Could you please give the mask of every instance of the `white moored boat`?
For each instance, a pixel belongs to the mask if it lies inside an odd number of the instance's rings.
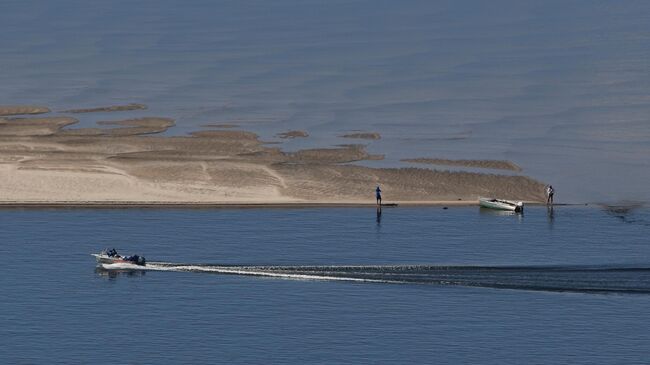
[[[524,206],[523,202],[519,201],[514,201],[492,198],[479,198],[479,203],[481,207],[499,210],[511,211],[518,212],[523,212]]]

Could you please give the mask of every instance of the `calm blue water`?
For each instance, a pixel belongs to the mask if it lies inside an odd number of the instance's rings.
[[[385,208],[379,222],[374,208],[330,209],[105,210],[0,210],[0,253],[4,258],[0,286],[0,363],[198,363],[424,363],[543,364],[572,363],[576,364],[647,363],[650,359],[650,294],[646,294],[650,286],[650,211],[643,209],[617,215],[595,208],[556,207],[552,219],[544,207],[533,207],[523,216],[499,215],[474,208]],[[128,273],[97,271],[91,253],[110,246],[179,268],[183,264],[197,264],[193,272],[149,270]],[[417,277],[414,283],[385,283],[283,278],[212,273],[206,271],[226,265],[276,272],[388,279]],[[444,265],[453,265],[452,280],[440,280]],[[645,293],[617,293],[614,288],[636,288]],[[602,290],[596,294],[579,290],[587,284]],[[514,269],[484,269],[476,266],[518,266]],[[496,289],[495,284],[533,289]],[[336,269],[330,265],[354,266]],[[555,286],[547,290],[545,281]]]

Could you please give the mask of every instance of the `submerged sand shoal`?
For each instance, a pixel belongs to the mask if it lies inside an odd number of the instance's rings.
[[[9,204],[123,204],[329,204],[365,204],[374,202],[374,187],[380,183],[386,201],[419,204],[475,201],[480,195],[530,201],[543,201],[544,184],[527,177],[465,172],[438,171],[424,168],[370,168],[346,163],[381,158],[367,152],[363,145],[349,145],[332,148],[318,148],[287,152],[278,147],[270,147],[251,132],[222,130],[200,131],[187,136],[162,136],[154,134],[173,126],[173,121],[166,118],[143,118],[101,123],[97,128],[69,129],[77,120],[67,117],[31,118],[0,118],[0,201]]]
[[[449,166],[455,166],[479,168],[495,169],[515,171],[522,171],[522,168],[516,164],[510,161],[498,160],[477,160],[457,159],[425,158],[413,158],[409,159],[403,159],[400,161],[414,163],[425,164]]]
[[[77,114],[84,113],[107,112],[131,111],[134,110],[146,110],[147,106],[143,104],[132,103],[125,105],[117,105],[102,107],[83,108],[77,109],[71,109],[62,111],[62,113],[70,113]]]
[[[350,133],[344,134],[340,136],[341,138],[360,139],[376,140],[381,139],[381,135],[379,133],[373,132],[353,132],[355,133]]]

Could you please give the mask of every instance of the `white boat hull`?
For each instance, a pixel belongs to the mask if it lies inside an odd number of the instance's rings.
[[[129,264],[141,266],[146,266],[144,259],[142,257],[142,261],[138,262],[131,260],[125,259],[125,257],[119,256],[109,256],[103,252],[99,254],[92,254],[96,259],[96,260],[99,265],[112,264]]]
[[[120,259],[120,258],[115,257],[111,257],[103,254],[91,254],[95,257],[98,264],[108,264],[121,263],[126,261]]]
[[[492,209],[507,211],[519,212],[523,212],[524,205],[523,202],[517,201],[512,201],[500,199],[490,198],[479,198],[479,205],[482,207]]]

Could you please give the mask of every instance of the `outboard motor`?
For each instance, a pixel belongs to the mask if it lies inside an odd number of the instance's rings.
[[[137,265],[144,266],[146,263],[145,257],[137,255],[133,255],[124,258],[125,260]]]
[[[515,212],[523,213],[524,207],[524,206],[523,202],[518,202],[516,203]]]

